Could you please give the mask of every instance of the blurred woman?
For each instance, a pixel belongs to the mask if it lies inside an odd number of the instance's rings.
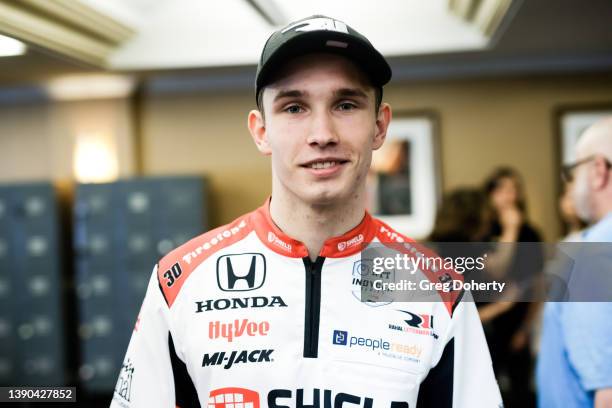
[[[501,243],[495,246],[495,254],[488,259],[487,270],[496,278],[517,283],[525,289],[520,296],[523,302],[500,302],[481,305],[479,312],[484,325],[495,371],[498,377],[506,406],[511,407],[535,407],[535,396],[531,386],[533,359],[529,346],[529,337],[539,309],[540,303],[528,301],[541,278],[543,255],[539,245],[528,245],[516,246],[520,242],[541,242],[541,237],[537,230],[528,221],[524,189],[522,179],[516,171],[510,168],[504,167],[494,171],[486,181],[484,188],[493,212],[493,218],[490,233],[484,240]]]

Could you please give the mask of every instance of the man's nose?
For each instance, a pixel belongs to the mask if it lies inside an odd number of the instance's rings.
[[[317,112],[319,113],[314,113],[310,130],[307,141],[309,145],[325,146],[338,143],[338,137],[333,120],[330,113],[326,112]]]

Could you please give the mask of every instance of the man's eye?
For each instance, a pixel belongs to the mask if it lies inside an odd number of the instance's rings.
[[[348,102],[343,102],[338,105],[338,109],[345,111],[354,109],[356,106],[355,104]]]
[[[303,111],[303,109],[298,105],[292,105],[285,108],[286,113],[287,112],[293,114],[299,113]]]

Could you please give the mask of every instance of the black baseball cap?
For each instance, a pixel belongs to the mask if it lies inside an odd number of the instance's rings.
[[[391,69],[384,57],[374,47],[367,38],[341,21],[322,15],[314,15],[289,24],[271,35],[264,46],[257,69],[255,88],[255,95],[257,99],[261,90],[268,84],[272,82],[275,71],[286,62],[293,58],[310,53],[323,52],[339,54],[353,61],[369,78],[373,86],[381,88],[391,79],[392,73]]]

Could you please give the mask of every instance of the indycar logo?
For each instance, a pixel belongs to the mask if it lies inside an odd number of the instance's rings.
[[[228,356],[226,352],[216,352],[213,354],[206,353],[203,358],[202,363],[202,367],[205,367],[219,365],[223,365],[224,370],[230,369],[235,364],[240,364],[269,362],[273,361],[270,357],[274,350],[272,349],[266,349],[262,350],[256,350],[250,351],[246,350],[238,351],[232,351]]]
[[[265,281],[266,271],[266,261],[264,255],[259,253],[246,253],[242,254],[222,255],[217,260],[217,279],[218,287],[224,291],[246,291],[255,290],[261,287]]]
[[[395,278],[395,272],[384,272],[381,274],[374,274],[373,269],[373,264],[371,259],[362,259],[354,262],[352,273],[352,293],[355,298],[363,304],[372,307],[384,306],[391,303],[390,299],[391,295],[390,290],[373,290],[373,281],[382,279],[386,281],[393,281]]]

